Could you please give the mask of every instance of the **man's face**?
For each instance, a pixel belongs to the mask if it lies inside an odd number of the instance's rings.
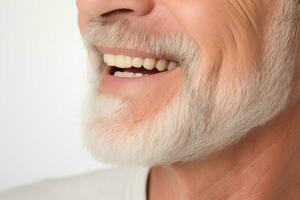
[[[79,11],[79,25],[90,56],[92,73],[93,78],[91,82],[93,93],[90,98],[86,137],[88,145],[95,156],[105,161],[123,163],[143,164],[150,165],[197,159],[201,159],[213,152],[221,149],[241,138],[251,129],[266,122],[280,112],[286,104],[291,88],[295,50],[291,41],[295,37],[293,27],[293,7],[296,1],[282,0],[145,0],[77,0]]]

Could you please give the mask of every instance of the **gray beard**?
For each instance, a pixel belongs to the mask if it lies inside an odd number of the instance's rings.
[[[93,93],[90,97],[89,112],[86,121],[85,143],[95,158],[105,162],[116,164],[137,165],[149,166],[204,159],[214,152],[221,150],[238,141],[253,128],[264,124],[280,113],[287,104],[291,90],[295,63],[296,51],[294,40],[297,36],[295,24],[295,12],[291,12],[293,4],[285,2],[286,6],[281,6],[266,37],[266,53],[259,66],[249,63],[244,63],[246,67],[253,70],[239,77],[233,75],[232,80],[217,86],[217,75],[208,69],[201,61],[201,54],[194,53],[187,59],[183,61],[187,67],[184,72],[184,82],[178,93],[171,101],[166,108],[159,113],[153,120],[146,120],[138,124],[134,129],[130,130],[125,122],[108,125],[102,122],[112,121],[130,104],[130,100],[119,99],[105,94],[99,94],[96,89],[101,78],[97,67],[101,62],[98,54],[88,45],[95,77],[92,81],[92,89]],[[187,49],[191,47],[191,42],[186,43]]]

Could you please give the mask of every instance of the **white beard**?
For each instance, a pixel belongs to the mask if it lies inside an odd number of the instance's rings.
[[[260,67],[254,66],[258,70],[253,73],[246,74],[242,77],[233,76],[231,81],[215,87],[209,79],[203,78],[199,84],[198,77],[207,77],[207,66],[201,62],[201,56],[193,58],[185,75],[185,82],[166,108],[159,113],[154,119],[141,122],[133,129],[128,129],[124,122],[108,124],[103,122],[112,121],[129,105],[130,101],[125,100],[99,93],[96,88],[99,83],[99,77],[92,81],[93,94],[90,99],[89,112],[86,122],[86,132],[84,136],[85,142],[95,158],[110,163],[119,164],[153,166],[159,164],[168,164],[199,159],[204,159],[212,153],[223,149],[229,145],[235,143],[249,132],[253,128],[263,124],[275,117],[286,106],[291,89],[294,66],[295,50],[293,40],[296,36],[293,18],[294,12],[290,12],[287,4],[285,10],[281,9],[266,38],[267,50]],[[100,57],[90,52],[94,60]],[[252,63],[243,63],[249,67]],[[93,73],[98,73],[96,69]],[[283,17],[285,21],[282,23]],[[99,59],[96,63],[100,63]]]

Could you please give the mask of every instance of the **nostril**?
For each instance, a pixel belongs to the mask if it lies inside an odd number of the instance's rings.
[[[123,14],[127,14],[135,11],[132,11],[134,10],[128,9],[122,8],[124,9],[118,9],[107,12],[101,15],[101,17],[108,17],[114,15]]]

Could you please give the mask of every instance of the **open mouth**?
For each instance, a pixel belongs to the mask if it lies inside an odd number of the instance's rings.
[[[124,78],[136,78],[145,76],[152,75],[176,69],[179,65],[178,66],[178,62],[170,60],[163,59],[149,58],[137,57],[133,57],[125,55],[121,55],[109,54],[104,53],[103,56],[104,63],[109,67],[109,74],[112,76]]]

